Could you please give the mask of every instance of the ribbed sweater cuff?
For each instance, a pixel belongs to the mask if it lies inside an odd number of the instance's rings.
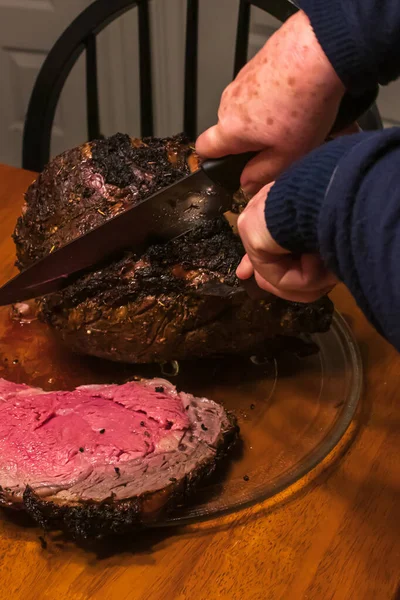
[[[275,241],[282,247],[294,253],[312,253],[318,251],[318,223],[322,205],[333,174],[340,160],[359,140],[359,136],[347,136],[326,144],[311,153],[288,169],[275,183],[271,189],[268,196],[265,209],[265,216],[268,229]]]
[[[345,8],[342,0],[299,0],[298,4],[307,15],[320,44],[335,70],[347,89],[357,95],[375,86],[378,80],[378,75],[376,71],[376,63],[355,28],[350,29],[349,21],[345,11],[350,11],[351,7]]]

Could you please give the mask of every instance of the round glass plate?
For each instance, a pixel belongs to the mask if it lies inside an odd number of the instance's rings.
[[[312,337],[320,352],[303,358],[288,353],[264,364],[255,364],[248,359],[237,357],[181,363],[177,377],[166,377],[180,389],[198,396],[205,396],[218,402],[236,415],[240,429],[240,441],[228,455],[214,475],[196,494],[190,506],[175,512],[161,525],[176,525],[209,518],[239,509],[271,497],[291,485],[319,464],[339,442],[352,420],[361,394],[362,370],[359,352],[351,331],[342,317],[335,312],[330,332]],[[0,312],[0,377],[49,389],[70,389],[75,386],[92,383],[123,382],[135,376],[160,377],[160,366],[124,365],[71,354],[56,342],[47,328],[37,321],[22,323],[10,319],[9,309],[2,308]]]
[[[362,365],[358,348],[350,329],[342,317],[336,311],[330,332],[312,337],[321,350],[318,354],[304,358],[287,355],[265,365],[254,365],[250,361],[232,364],[232,372],[226,372],[223,366],[216,366],[212,382],[206,373],[198,373],[190,385],[182,388],[199,395],[204,395],[217,401],[236,414],[240,428],[241,443],[232,457],[196,495],[196,503],[170,517],[165,524],[175,525],[212,517],[248,506],[271,497],[297,481],[322,461],[338,443],[352,421],[361,394],[362,380]]]

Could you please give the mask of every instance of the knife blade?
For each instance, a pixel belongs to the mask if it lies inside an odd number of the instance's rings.
[[[228,211],[232,206],[232,195],[240,186],[240,175],[247,162],[258,153],[249,152],[243,154],[205,161],[200,169],[152,195],[43,258],[29,267],[0,288],[0,305],[12,304],[54,292],[66,286],[72,277],[128,249],[139,255],[151,245],[164,243],[185,234],[194,228],[204,219],[213,218]]]

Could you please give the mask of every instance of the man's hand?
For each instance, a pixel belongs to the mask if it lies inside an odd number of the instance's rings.
[[[237,270],[237,276],[241,279],[247,279],[254,274],[256,280],[259,287],[275,295],[287,300],[306,303],[315,301],[330,291],[338,281],[326,268],[318,255],[307,254],[297,257],[282,248],[273,240],[266,226],[264,213],[266,197],[273,184],[269,184],[263,188],[254,196],[238,219],[238,227],[241,238],[247,253],[243,259]]]
[[[301,10],[288,20],[268,41],[260,51],[240,72],[236,78],[224,91],[218,113],[218,124],[204,132],[197,140],[196,149],[200,156],[212,158],[254,150],[264,150],[247,165],[242,175],[241,183],[246,192],[253,194],[265,184],[276,179],[291,163],[322,143],[331,129],[336,117],[345,89],[319,44],[306,15]]]

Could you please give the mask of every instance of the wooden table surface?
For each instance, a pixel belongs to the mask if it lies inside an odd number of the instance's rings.
[[[100,600],[178,600],[182,599],[285,600],[347,600],[400,599],[400,357],[367,323],[346,290],[338,288],[332,297],[354,330],[361,350],[365,371],[365,384],[361,412],[351,430],[355,439],[343,455],[330,458],[306,478],[279,496],[263,504],[214,521],[184,528],[150,533],[138,540],[126,540],[122,546],[95,552],[64,543],[50,543],[46,549],[40,545],[38,528],[12,523],[0,515],[0,590],[3,597],[15,599]],[[14,247],[10,236],[21,208],[23,192],[33,179],[33,174],[0,165],[0,282],[7,280],[13,272]]]

